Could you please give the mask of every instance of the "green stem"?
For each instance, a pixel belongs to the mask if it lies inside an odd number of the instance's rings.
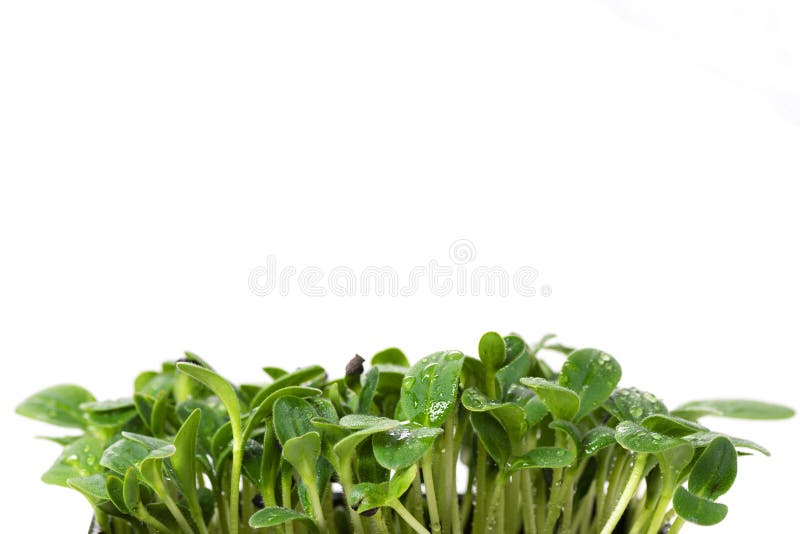
[[[525,469],[521,473],[522,499],[524,534],[536,534],[537,532],[535,517],[535,504],[530,470]]]
[[[229,534],[228,528],[229,528],[227,503],[224,498],[221,488],[224,484],[221,476],[219,480],[213,479],[214,483],[212,485],[212,491],[215,501],[218,514],[218,521],[222,534]]]
[[[154,489],[159,498],[161,499],[177,522],[180,529],[187,534],[194,534],[193,530],[172,497],[169,490],[160,477],[156,477],[154,481]]]
[[[319,495],[313,473],[309,473],[304,479],[304,483],[306,488],[306,491],[311,501],[312,508],[314,512],[317,524],[320,532],[326,532],[326,523]]]
[[[413,530],[419,534],[431,534],[431,532],[422,525],[402,504],[399,500],[394,499],[388,502],[388,504]]]
[[[432,530],[433,534],[441,534],[441,526],[438,509],[436,495],[434,479],[432,469],[432,454],[429,449],[423,457],[422,464],[422,469],[426,492],[426,497]]]
[[[241,470],[243,455],[242,443],[240,441],[240,436],[234,435],[233,444],[231,473],[229,501],[229,512],[230,534],[238,534],[239,530],[239,516],[240,486]]]
[[[657,506],[651,516],[651,522],[646,534],[658,534],[664,520],[664,517],[671,502],[674,491],[674,483],[670,480],[665,482],[661,492]]]
[[[668,532],[668,534],[678,534],[685,523],[684,519],[679,517],[675,521]]]
[[[485,530],[486,504],[486,494],[488,493],[487,482],[487,453],[480,440],[476,440],[477,445],[476,466],[476,500],[475,507],[473,511],[472,532],[475,534],[483,534]]]
[[[503,532],[502,516],[499,512],[501,503],[501,498],[504,488],[505,490],[506,477],[503,472],[498,472],[492,486],[488,513],[485,532],[488,534],[493,534],[497,532]]]
[[[471,462],[468,468],[467,484],[460,510],[459,519],[460,524],[466,525],[469,521],[471,513],[473,509],[473,485],[475,482],[475,467],[474,462]]]
[[[142,505],[138,507],[136,513],[136,517],[141,521],[151,527],[160,532],[167,533],[171,530],[162,523],[147,512],[146,507]]]
[[[351,463],[348,457],[342,464],[342,468],[337,470],[339,474],[339,480],[343,489],[345,499],[345,503],[355,534],[363,534],[363,529],[360,517],[355,510],[352,509],[347,502],[347,499],[351,492],[352,486],[352,478]]]
[[[633,468],[629,476],[621,496],[616,502],[609,518],[604,525],[600,534],[611,534],[624,513],[630,500],[636,491],[639,485],[647,462],[648,454],[643,453],[637,455]]]
[[[445,533],[450,532],[451,528],[451,523],[455,526],[453,515],[453,511],[456,507],[452,500],[457,499],[457,493],[455,490],[455,466],[453,461],[454,447],[454,421],[458,411],[454,410],[453,414],[450,415],[445,422],[444,427],[442,469],[443,489],[440,499],[440,507],[442,511],[442,526]],[[455,527],[452,531],[456,532]],[[459,514],[455,514],[457,518]]]

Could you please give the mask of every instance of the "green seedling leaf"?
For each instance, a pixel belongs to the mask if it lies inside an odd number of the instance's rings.
[[[650,415],[657,414],[667,414],[668,411],[665,405],[656,397],[650,393],[641,391],[635,388],[626,388],[616,390],[603,405],[604,409],[607,411],[619,421],[631,421],[639,423]]]
[[[631,421],[623,421],[616,426],[616,439],[618,443],[628,450],[639,453],[659,453],[686,443],[683,439],[677,438],[667,436],[648,430],[640,425]]]
[[[311,419],[316,417],[316,413],[311,405],[304,400],[297,397],[289,396],[280,398],[274,403],[273,412],[273,424],[278,438],[283,445],[290,439],[301,436],[314,430],[311,424]]]
[[[377,483],[361,483],[354,486],[347,500],[351,506],[356,507],[359,514],[362,514],[371,510],[389,505],[394,501],[398,499],[406,492],[413,482],[416,477],[418,469],[414,466],[397,471],[395,475],[389,482]]]
[[[467,410],[474,412],[491,412],[502,425],[505,429],[512,443],[512,447],[522,442],[528,427],[526,416],[526,412],[520,407],[512,402],[505,403],[497,401],[491,399],[475,388],[469,388],[463,392],[461,399],[464,406]]]
[[[82,493],[88,500],[94,504],[100,501],[110,499],[106,487],[105,476],[101,474],[95,474],[84,477],[77,477],[71,478],[66,481],[66,485]]]
[[[53,465],[41,477],[43,482],[66,487],[68,479],[79,477],[86,477],[103,471],[102,467],[98,461],[103,453],[103,442],[92,435],[85,435],[66,446]]]
[[[138,478],[136,469],[131,466],[126,473],[123,482],[123,498],[126,509],[130,511],[136,510],[141,498]]]
[[[531,365],[531,358],[528,352],[525,343],[518,336],[508,336],[504,338],[506,349],[506,360],[507,364],[497,370],[496,377],[497,382],[500,387],[501,398],[505,398],[510,388],[515,387],[519,380],[529,373]]]
[[[510,472],[513,472],[525,469],[562,468],[572,465],[576,460],[576,456],[574,452],[569,450],[555,447],[539,447],[533,449],[524,455],[513,459],[510,465]]]
[[[260,510],[251,516],[248,522],[249,526],[253,528],[265,528],[274,527],[295,521],[299,521],[316,532],[316,525],[312,518],[300,512],[291,509],[279,507],[268,507]]]
[[[482,362],[476,358],[465,356],[463,362],[460,380],[463,388],[466,389],[472,387],[484,388],[486,384],[485,385],[486,368]]]
[[[653,414],[642,420],[641,425],[649,430],[665,435],[673,437],[682,437],[691,434],[708,430],[707,428],[692,421],[677,417],[672,415],[658,414]]]
[[[289,439],[283,444],[283,457],[298,471],[305,482],[314,480],[314,466],[321,451],[321,441],[319,433],[315,432],[309,432],[303,435]]]
[[[591,457],[599,451],[607,447],[616,443],[616,433],[614,429],[604,426],[596,427],[588,431],[583,437],[581,444],[582,455],[586,457]]]
[[[197,497],[196,487],[197,481],[196,463],[195,456],[197,452],[198,432],[202,413],[200,409],[195,409],[182,425],[175,437],[174,441],[175,453],[171,460],[177,481],[187,500],[191,502],[196,501]]]
[[[376,420],[373,424],[367,427],[359,427],[360,429],[337,442],[333,449],[334,452],[344,465],[352,456],[357,446],[367,438],[375,434],[389,430],[398,426],[401,422],[390,419],[380,418],[375,418]],[[350,416],[353,417],[369,417],[367,416]]]
[[[115,442],[104,451],[100,460],[100,465],[109,469],[123,476],[127,473],[128,468],[137,466],[148,456],[149,452],[147,448],[137,442],[122,438]]]
[[[735,446],[728,438],[720,436],[715,438],[704,450],[693,467],[688,482],[688,489],[694,495],[712,500],[715,500],[729,490],[737,476],[737,454]]]
[[[274,381],[279,378],[288,374],[289,372],[281,368],[275,367],[263,367],[263,371],[271,377]]]
[[[621,368],[617,361],[607,353],[594,349],[583,349],[572,352],[563,365],[558,384],[573,391],[580,397],[580,407],[574,418],[578,422],[588,414],[607,400],[616,387],[621,377]]]
[[[705,432],[699,432],[695,434],[691,434],[683,437],[684,440],[692,444],[696,448],[707,447],[712,441],[718,437],[727,437],[736,447],[743,448],[757,451],[766,456],[771,456],[770,452],[764,447],[759,444],[749,440],[709,431]]]
[[[16,414],[62,427],[86,429],[87,423],[79,406],[86,403],[95,401],[94,396],[82,387],[71,385],[57,385],[43,390],[29,397],[16,407]]]
[[[579,413],[580,400],[577,394],[572,390],[544,379],[542,378],[526,377],[521,379],[521,383],[529,388],[533,389],[555,419],[559,419],[572,420]]]
[[[530,389],[519,385],[510,387],[507,393],[506,400],[515,403],[523,409],[528,427],[532,427],[540,422],[548,413],[547,408],[538,396]]]
[[[188,375],[207,387],[217,395],[224,405],[229,415],[232,426],[234,438],[240,433],[241,415],[241,408],[237,394],[233,386],[226,380],[211,370],[191,363],[183,362],[179,362],[176,367],[186,375]]]
[[[165,435],[167,419],[168,418],[170,409],[170,397],[163,393],[155,399],[152,410],[149,425],[154,435],[160,437]]]
[[[389,348],[375,354],[372,358],[370,363],[373,366],[381,364],[393,365],[408,368],[410,365],[408,360],[404,353],[399,348]]]
[[[385,468],[392,470],[399,470],[415,464],[430,448],[438,436],[444,431],[440,428],[425,427],[414,423],[408,423],[374,435],[372,439],[373,451],[377,462]]]
[[[479,344],[479,358],[487,369],[493,372],[502,367],[506,359],[506,347],[503,338],[495,332],[488,332],[481,337]]]
[[[464,360],[464,355],[460,352],[452,351],[434,353],[422,359],[411,368],[403,380],[400,401],[405,416],[412,421],[427,426],[441,426],[452,411],[456,403],[461,370]]]
[[[676,513],[685,520],[703,526],[710,526],[719,523],[726,517],[728,509],[726,505],[714,502],[708,499],[694,495],[680,485],[677,490],[673,498],[673,505]]]
[[[291,386],[296,386],[307,383],[320,376],[325,376],[325,370],[321,366],[313,365],[276,378],[274,382],[263,388],[251,401],[250,408],[253,409],[257,407],[270,395],[276,391]]]
[[[145,447],[148,452],[148,456],[154,458],[166,458],[172,456],[176,451],[175,446],[168,441],[144,435],[128,432],[123,432],[122,435],[127,439],[140,444]]]
[[[301,386],[287,386],[285,388],[275,391],[266,397],[256,409],[250,415],[247,420],[243,434],[243,440],[246,440],[260,423],[269,415],[273,412],[275,402],[279,399],[285,397],[295,397],[301,399],[319,395],[323,392],[316,388],[305,387]]]
[[[106,491],[111,501],[118,510],[124,514],[129,514],[133,512],[127,505],[124,496],[124,484],[123,480],[113,475],[109,475],[106,480]]]
[[[716,415],[730,418],[764,420],[773,420],[790,418],[796,414],[794,410],[785,406],[753,400],[739,399],[710,399],[686,403],[673,411],[674,415],[690,418],[694,418],[704,415]]]
[[[135,408],[134,403],[132,398],[121,398],[121,399],[98,401],[94,401],[86,402],[80,405],[81,410],[85,412],[97,413],[110,412],[120,410],[129,410]]]
[[[505,430],[498,420],[493,417],[490,413],[484,412],[472,412],[470,415],[470,420],[474,430],[487,452],[500,467],[504,469],[511,454],[511,446],[509,438]]]
[[[378,385],[380,373],[379,368],[373,367],[365,376],[362,388],[359,394],[358,408],[357,412],[360,414],[370,414],[372,404]]]

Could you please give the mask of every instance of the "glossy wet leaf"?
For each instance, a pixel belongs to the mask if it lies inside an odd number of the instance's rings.
[[[658,453],[680,445],[686,443],[682,439],[667,436],[648,430],[640,425],[631,421],[623,421],[616,426],[616,441],[625,448],[634,452],[641,453]]]
[[[122,479],[112,475],[107,477],[106,482],[106,491],[111,501],[120,512],[126,513],[131,513],[132,510],[126,504],[124,496],[124,483]]]
[[[253,528],[266,528],[278,526],[288,522],[299,521],[303,523],[310,528],[314,528],[314,522],[312,518],[300,512],[291,509],[279,507],[268,507],[260,510],[251,516],[248,522],[249,526]]]
[[[620,421],[627,421],[640,422],[649,416],[655,414],[667,414],[668,411],[665,405],[653,394],[639,390],[635,388],[623,388],[615,391],[603,405],[604,409]]]
[[[707,526],[714,525],[722,521],[726,517],[728,509],[726,505],[714,502],[708,499],[694,495],[680,485],[677,490],[673,498],[673,505],[676,512],[680,517],[687,521],[700,525]]]
[[[126,432],[121,433],[126,439],[137,443],[143,446],[148,452],[148,456],[154,458],[166,458],[172,456],[176,451],[175,446],[168,441],[140,434]]]
[[[580,404],[580,400],[577,394],[570,389],[541,378],[531,377],[521,378],[521,383],[529,388],[533,389],[555,419],[559,419],[572,420],[578,413]]]
[[[495,461],[499,466],[503,467],[507,464],[511,451],[511,446],[509,438],[505,430],[498,420],[493,417],[490,413],[484,412],[472,412],[470,415],[470,420],[474,430],[487,452]]]
[[[561,432],[568,436],[571,443],[571,449],[575,451],[576,453],[581,450],[582,442],[582,432],[576,425],[571,422],[566,420],[556,419],[549,424],[550,428]]]
[[[616,433],[614,429],[604,426],[596,427],[590,430],[583,436],[581,444],[582,454],[587,457],[592,456],[599,451],[607,447],[616,443]]]
[[[621,368],[617,361],[607,353],[594,349],[582,349],[572,352],[564,363],[559,378],[559,385],[572,390],[578,395],[580,400],[579,409],[574,419],[578,421],[605,402],[616,387],[621,377]]]
[[[427,426],[441,426],[452,411],[456,402],[462,364],[465,356],[460,352],[454,351],[445,351],[436,353],[425,357],[411,367],[403,381],[400,400],[405,416],[412,421]]]
[[[417,474],[417,468],[412,466],[408,468],[397,471],[390,481],[381,483],[361,483],[354,486],[348,498],[350,505],[356,507],[359,514],[366,512],[373,509],[389,505],[392,501],[398,499],[406,492],[413,482]]]
[[[441,428],[426,427],[412,423],[408,423],[373,435],[372,442],[375,458],[380,465],[388,469],[397,470],[413,465],[429,450],[438,436],[443,432]]]
[[[495,371],[504,365],[506,357],[506,347],[502,336],[495,332],[488,332],[481,337],[479,344],[479,358],[489,371]]]
[[[61,453],[55,462],[41,478],[45,483],[63,486],[67,486],[67,480],[72,478],[89,476],[103,471],[100,461],[103,450],[103,442],[94,436],[87,434],[64,447]]]
[[[506,364],[497,370],[496,377],[497,382],[500,387],[500,394],[501,398],[505,398],[510,388],[515,387],[523,377],[529,373],[531,365],[531,358],[523,341],[518,336],[508,336],[504,338],[506,346]]]
[[[695,422],[671,415],[661,414],[653,414],[642,420],[641,425],[648,429],[661,434],[674,437],[681,437],[698,432],[707,431],[707,428]]]
[[[526,469],[553,468],[563,468],[572,465],[576,460],[576,456],[574,452],[566,449],[554,447],[539,447],[531,450],[524,455],[513,459],[510,464],[510,471],[516,471]]]
[[[692,494],[712,500],[715,500],[729,490],[737,476],[737,455],[736,448],[730,440],[721,436],[714,439],[704,450],[694,465],[688,480],[688,489]]]
[[[290,439],[301,436],[314,430],[311,424],[311,419],[316,417],[316,413],[310,404],[304,400],[296,397],[280,397],[274,404],[273,411],[273,424],[279,441],[283,444]]]
[[[695,447],[707,447],[712,441],[718,437],[723,436],[729,439],[737,447],[754,450],[766,456],[771,456],[770,452],[764,447],[757,443],[746,439],[730,436],[715,432],[708,431],[687,435],[683,439],[690,443]]]
[[[99,464],[119,474],[124,476],[128,468],[137,466],[147,457],[149,453],[148,449],[139,443],[124,438],[118,440],[110,446],[103,452]]]
[[[723,417],[744,419],[767,420],[784,419],[792,417],[795,413],[793,409],[781,405],[752,400],[740,399],[709,399],[690,402],[682,405],[672,412],[675,414],[688,413],[695,416],[704,412],[710,415],[718,415]]]
[[[83,388],[73,385],[58,385],[43,390],[29,397],[16,407],[16,413],[26,417],[62,427],[75,428],[86,428],[87,424],[80,406],[85,403],[91,402],[95,400],[94,396]]]
[[[464,406],[467,410],[475,412],[491,412],[504,428],[513,445],[518,444],[522,442],[528,427],[525,411],[519,406],[513,403],[507,403],[496,401],[491,399],[475,388],[469,388],[463,392],[461,399]]]
[[[392,429],[400,425],[399,421],[383,418],[376,418],[376,421],[366,427],[358,427],[360,429],[348,435],[335,444],[333,448],[335,454],[343,461],[348,461],[358,446],[366,439],[374,434]],[[365,416],[351,416],[354,417],[367,417]]]

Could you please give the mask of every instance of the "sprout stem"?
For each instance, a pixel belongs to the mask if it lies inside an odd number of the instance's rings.
[[[624,513],[630,500],[633,496],[640,483],[647,460],[648,454],[644,453],[637,455],[634,465],[621,496],[617,501],[609,517],[599,534],[611,534]]]

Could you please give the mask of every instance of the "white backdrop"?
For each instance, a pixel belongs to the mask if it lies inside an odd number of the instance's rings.
[[[793,43],[752,48],[754,56],[738,62],[739,49],[699,46],[731,35],[731,27],[694,18],[691,6],[667,16],[648,3],[669,33],[630,17],[624,2],[578,2],[463,4],[296,3],[285,5],[46,2],[6,2],[0,8],[0,354],[3,358],[2,386],[3,532],[85,531],[91,512],[80,497],[37,480],[57,454],[56,446],[32,438],[52,430],[13,415],[13,407],[30,393],[57,382],[80,382],[101,398],[125,396],[136,373],[192,349],[237,381],[258,381],[261,365],[297,366],[321,361],[337,372],[355,352],[365,355],[395,344],[415,358],[445,347],[473,351],[484,330],[515,331],[531,338],[554,331],[567,343],[603,348],[623,363],[623,383],[654,391],[673,405],[699,396],[747,396],[797,405],[798,330],[798,141]],[[736,485],[722,500],[731,506],[728,519],[713,532],[784,532],[795,520],[798,422],[721,422],[715,426],[761,442],[773,451],[773,458],[744,458]],[[278,270],[363,274],[388,265],[403,283],[416,267],[440,266],[471,273],[495,266],[509,274],[532,267],[539,277],[524,280],[536,293],[431,289],[426,278],[412,294],[381,295],[363,284],[368,295],[337,296],[325,281],[266,293],[264,271],[272,260]],[[781,14],[778,34],[763,24],[748,39],[792,35],[796,19]],[[466,246],[467,256],[451,256],[454,241]],[[327,296],[307,296],[321,286]]]

